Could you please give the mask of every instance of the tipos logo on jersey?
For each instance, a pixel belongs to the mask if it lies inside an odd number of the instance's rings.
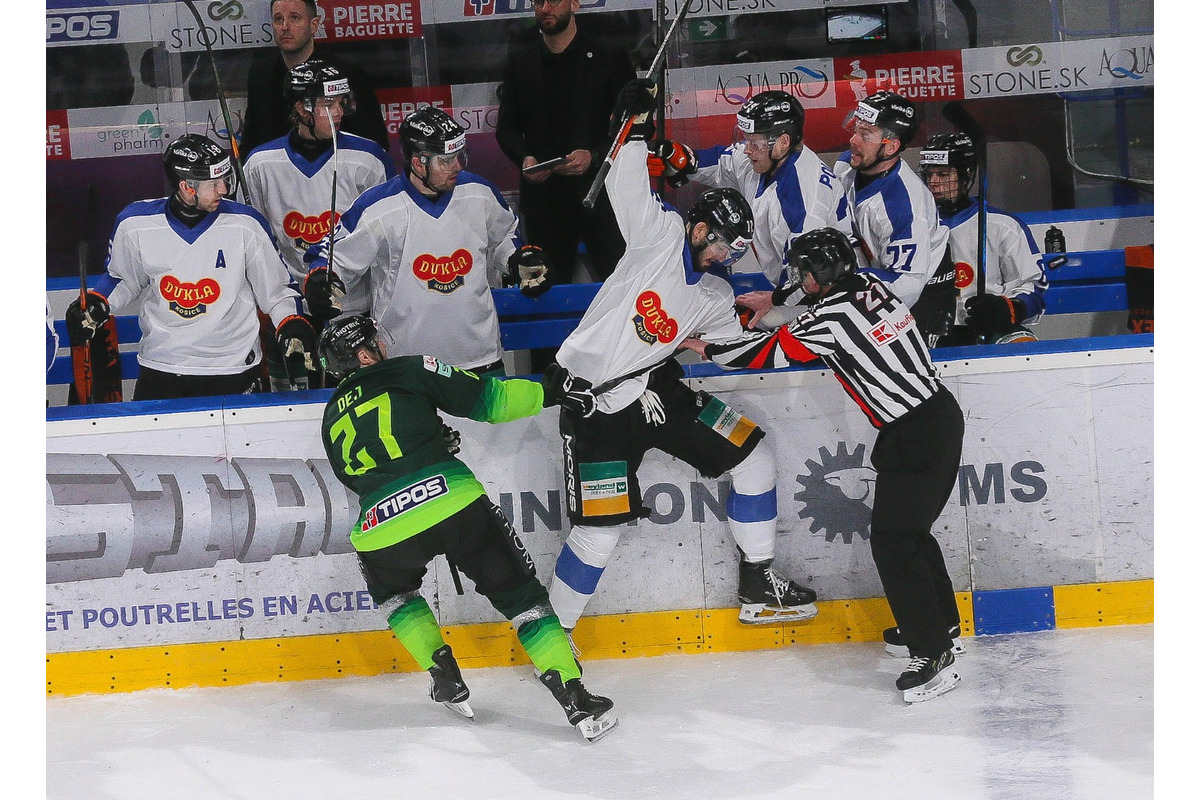
[[[283,222],[283,229],[286,237],[290,239],[301,249],[307,249],[308,245],[315,244],[325,237],[340,218],[340,214],[334,214],[332,226],[330,222],[331,212],[326,211],[317,216],[308,216],[294,210],[285,215]]]
[[[955,287],[960,290],[970,287],[975,282],[975,272],[972,264],[960,261],[955,263]]]
[[[655,292],[648,290],[641,293],[635,301],[636,314],[632,319],[638,337],[649,344],[673,342],[679,331],[678,322],[671,318],[663,308],[661,297]]]
[[[461,248],[449,256],[435,256],[428,254],[422,254],[415,259],[413,265],[413,273],[415,277],[425,283],[429,289],[445,294],[453,292],[464,284],[466,275],[472,270],[473,258],[468,250]]]
[[[405,487],[379,501],[367,510],[360,529],[365,532],[401,514],[447,493],[448,485],[445,476],[438,474]]]
[[[193,318],[206,312],[208,306],[216,301],[220,295],[220,287],[218,282],[211,278],[205,278],[196,283],[183,282],[170,275],[166,275],[160,280],[159,287],[160,294],[166,300],[171,311],[186,319]]]

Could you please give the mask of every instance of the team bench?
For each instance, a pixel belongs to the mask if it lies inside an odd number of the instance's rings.
[[[556,347],[573,331],[600,287],[600,283],[558,284],[538,298],[527,298],[514,288],[492,290],[500,321],[502,346],[507,352]],[[1046,295],[1046,314],[1094,313],[1128,309],[1125,248],[1067,253],[1066,264],[1049,272],[1050,286]],[[54,322],[61,346],[54,364],[47,374],[47,384],[64,386],[72,382],[72,366],[64,322],[58,318]],[[124,345],[137,344],[141,334],[137,316],[117,316],[118,342]],[[771,288],[762,274],[735,274],[732,279],[736,293]],[[139,369],[133,350],[123,350],[121,354],[122,376],[127,380],[135,378]],[[50,292],[78,292],[78,284],[69,279],[51,279],[46,283]]]

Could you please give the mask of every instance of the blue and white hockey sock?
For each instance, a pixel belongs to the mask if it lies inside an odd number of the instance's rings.
[[[730,471],[732,489],[727,502],[727,514],[732,535],[748,561],[755,563],[775,558],[777,507],[775,459],[773,450],[761,440],[748,457]]]
[[[568,630],[574,628],[595,590],[605,567],[620,537],[619,529],[575,525],[563,546],[556,564],[549,592],[551,604],[563,627]]]

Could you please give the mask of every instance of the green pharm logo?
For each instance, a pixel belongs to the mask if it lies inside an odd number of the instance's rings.
[[[850,544],[856,532],[864,541],[868,539],[874,494],[875,470],[864,464],[865,444],[858,444],[853,452],[848,452],[846,442],[839,442],[836,454],[823,447],[818,451],[822,462],[807,459],[808,475],[796,475],[796,480],[802,487],[793,497],[800,505],[797,512],[800,519],[812,519],[810,527],[815,536],[824,531],[825,540],[832,543],[839,535],[844,543]]]
[[[165,135],[163,129],[157,122],[152,111],[148,109],[138,117],[137,126],[144,128],[147,138],[154,139],[161,138]]]

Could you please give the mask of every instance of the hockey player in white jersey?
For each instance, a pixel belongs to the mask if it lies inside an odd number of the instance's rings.
[[[279,245],[281,255],[294,279],[302,288],[307,269],[304,260],[305,252],[329,233],[336,219],[366,189],[385,182],[396,174],[391,157],[375,142],[340,130],[342,117],[354,111],[354,99],[347,76],[329,62],[310,60],[290,69],[287,91],[293,128],[286,135],[255,148],[246,159],[243,171],[251,203],[266,217]],[[268,340],[265,345],[272,391],[316,387],[317,373],[297,375],[297,368],[288,368]],[[346,288],[339,280],[328,283],[328,293],[314,292],[308,308],[318,327],[341,312],[340,304]]]
[[[921,148],[919,171],[934,197],[942,220],[950,230],[949,248],[955,265],[958,300],[954,327],[949,335],[939,340],[939,346],[1036,340],[1027,326],[1035,324],[1045,309],[1044,294],[1049,284],[1040,251],[1028,227],[1017,218],[988,204],[985,208],[986,217],[984,274],[984,293],[979,293],[979,201],[968,195],[976,178],[978,159],[975,142],[966,133],[957,132],[935,135]]]
[[[522,291],[532,294],[549,287],[540,248],[521,248],[517,218],[491,182],[466,170],[466,131],[440,109],[428,105],[413,112],[401,124],[399,134],[405,157],[404,171],[383,185],[367,190],[343,215],[332,236],[334,271],[347,282],[346,311],[371,314],[397,354],[429,354],[449,364],[489,377],[504,374],[498,318],[491,292],[510,273],[524,276]],[[326,290],[329,239],[306,254],[309,271],[304,289],[306,297]]]
[[[715,397],[689,388],[674,354],[684,337],[701,334],[719,341],[739,338],[744,331],[734,310],[732,287],[724,277],[731,265],[747,252],[754,229],[753,210],[737,190],[725,188],[706,191],[685,217],[650,191],[645,140],[653,134],[653,121],[637,121],[604,182],[627,246],[613,273],[605,281],[574,332],[565,341],[547,372],[547,382],[563,390],[592,395],[595,409],[560,411],[570,533],[559,554],[549,596],[564,628],[575,628],[627,523],[646,516],[637,472],[645,454],[655,448],[683,460],[711,479],[728,472],[733,486],[727,505],[730,529],[741,552],[738,591],[742,622],[779,624],[815,616],[815,593],[774,571],[777,506],[775,457],[758,425]],[[653,111],[654,101],[645,81],[634,81],[623,91],[614,119],[638,118]]]
[[[77,299],[67,313],[68,326],[95,328],[114,311],[136,307],[142,335],[138,347],[139,372],[133,400],[168,399],[262,391],[258,308],[268,315],[284,352],[299,351],[311,366],[316,342],[315,330],[303,312],[300,294],[281,260],[267,222],[255,208],[226,199],[233,190],[234,174],[228,154],[209,138],[188,133],[167,145],[163,160],[167,178],[174,191],[169,197],[132,203],[119,214],[110,240],[106,270],[82,310]]]
[[[914,103],[895,93],[883,91],[871,95],[859,102],[846,124],[851,133],[849,148],[833,166],[843,183],[858,245],[860,267],[882,279],[912,311],[929,346],[950,330],[956,302],[953,263],[948,250],[949,230],[940,220],[934,198],[915,172],[900,156],[919,129]]]
[[[832,226],[851,233],[850,218],[844,207],[845,187],[813,151],[803,145],[804,108],[795,96],[779,90],[766,90],[748,99],[737,111],[735,141],[728,147],[717,146],[694,153],[685,146],[668,140],[657,144],[648,161],[652,177],[661,174],[677,185],[689,176],[705,186],[737,188],[749,201],[754,212],[755,234],[751,251],[764,275],[779,289],[786,281],[786,255],[789,242],[805,231]],[[773,307],[771,291],[754,291],[737,296],[737,304],[753,312],[747,324],[755,327]],[[777,327],[799,313],[799,309],[780,309],[767,320],[770,327]]]
[[[244,174],[251,203],[268,219],[280,245],[281,256],[298,283],[306,277],[308,270],[303,257],[309,247],[321,241],[337,220],[330,220],[331,202],[336,201],[335,216],[340,216],[364,190],[393,178],[397,172],[389,154],[372,141],[340,130],[343,116],[354,112],[354,100],[347,77],[334,65],[314,59],[291,69],[288,90],[293,127],[288,134],[256,148],[245,159]],[[336,175],[336,196],[333,184]]]

